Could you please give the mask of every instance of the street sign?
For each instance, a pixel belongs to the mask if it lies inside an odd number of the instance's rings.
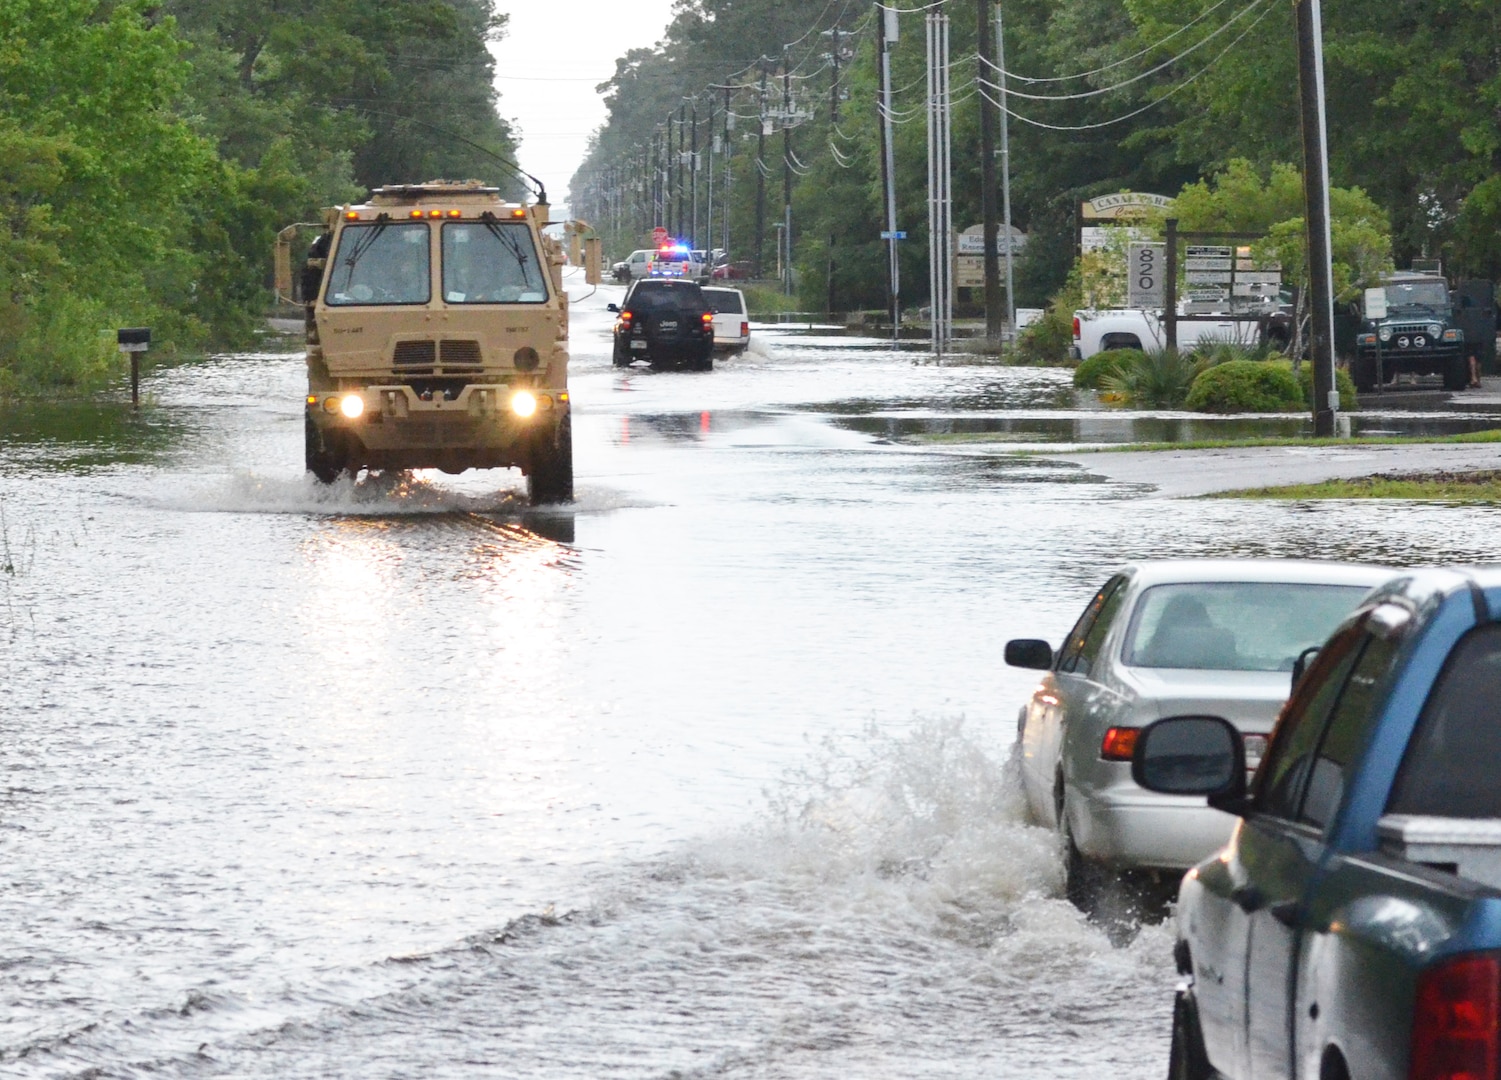
[[[1128,306],[1132,308],[1161,308],[1164,304],[1164,275],[1165,249],[1163,243],[1145,242],[1130,242],[1128,246],[1127,260],[1128,280]]]
[[[1364,314],[1366,319],[1373,320],[1385,319],[1388,314],[1386,291],[1383,287],[1369,288],[1364,290]]]
[[[1234,249],[1230,246],[1198,245],[1186,245],[1185,254],[1188,259],[1201,258],[1213,258],[1230,259],[1234,257]]]
[[[1188,285],[1212,285],[1223,284],[1228,285],[1232,280],[1232,273],[1228,270],[1220,271],[1192,270],[1186,272],[1185,278]]]
[[[667,228],[660,226],[653,228],[653,245],[659,247],[669,242],[669,234]]]
[[[903,240],[907,238],[906,232],[901,230],[895,231],[890,231],[882,230],[879,237],[884,240]]]
[[[1211,288],[1188,289],[1186,299],[1191,302],[1206,303],[1223,303],[1229,299],[1228,291],[1224,289]]]
[[[1194,257],[1185,259],[1185,270],[1192,271],[1231,270],[1232,260],[1228,258],[1215,258]]]
[[[954,284],[956,288],[983,288],[985,283],[984,272],[984,260],[982,256],[968,255],[961,254],[956,256],[955,263],[956,267],[955,272]]]

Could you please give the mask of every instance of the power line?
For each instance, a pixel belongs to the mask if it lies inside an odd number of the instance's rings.
[[[1273,0],[1253,0],[1250,4],[1240,10],[1226,22],[1180,53],[1156,66],[1127,79],[1107,86],[1076,93],[1053,95],[1030,94],[1007,86],[1005,91],[1008,95],[1036,101],[1055,101],[1076,100],[1094,97],[1115,91],[1145,79],[1179,62],[1230,28],[1237,22],[1260,5],[1271,3]],[[982,58],[983,64],[1004,77],[1014,77],[987,58]],[[995,83],[986,83],[994,87]]]

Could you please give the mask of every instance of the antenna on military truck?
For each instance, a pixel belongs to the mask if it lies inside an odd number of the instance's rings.
[[[363,108],[350,107],[351,111],[356,111],[411,122],[453,138],[489,156],[510,170],[518,177],[530,182],[532,192],[536,195],[539,202],[545,204],[549,202],[543,182],[520,167],[516,162],[453,131],[427,121],[404,114],[398,114]]]

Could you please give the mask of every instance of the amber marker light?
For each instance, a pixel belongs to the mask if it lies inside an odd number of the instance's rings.
[[[525,208],[516,208],[511,213],[512,218],[521,219],[525,217],[526,213]]]
[[[443,213],[440,209],[433,209],[428,211],[428,218],[438,218],[442,217]]]
[[[1122,761],[1130,761],[1136,744],[1140,729],[1127,727],[1111,727],[1106,731],[1101,747],[1101,756],[1103,760]]]
[[[511,409],[519,417],[526,418],[535,414],[538,405],[536,397],[528,391],[522,390],[514,394],[511,399]]]
[[[420,209],[415,209],[410,212],[409,216],[414,219],[420,219],[423,217],[423,213]]]
[[[462,212],[457,209],[451,209],[447,211],[446,217],[454,219],[462,217]]]
[[[361,217],[357,211],[347,211],[344,215],[345,220],[350,221],[356,221]]]
[[[306,404],[310,406],[316,406],[318,402],[318,397],[315,395],[308,395],[306,399]]]

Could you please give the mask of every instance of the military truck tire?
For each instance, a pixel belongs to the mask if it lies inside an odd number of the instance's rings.
[[[1462,354],[1457,354],[1446,363],[1443,374],[1443,385],[1446,390],[1454,391],[1466,389],[1469,384],[1469,367],[1466,357]]]
[[[555,440],[550,432],[541,432],[533,443],[527,478],[528,499],[532,505],[573,501],[573,470],[571,428],[571,416],[565,415],[558,426]]]
[[[1374,357],[1363,357],[1356,360],[1352,366],[1352,378],[1358,393],[1367,393],[1375,390],[1377,385],[1377,375]]]
[[[307,471],[313,474],[318,481],[324,484],[332,483],[346,470],[341,456],[327,446],[321,434],[309,415],[305,414],[305,464]]]

